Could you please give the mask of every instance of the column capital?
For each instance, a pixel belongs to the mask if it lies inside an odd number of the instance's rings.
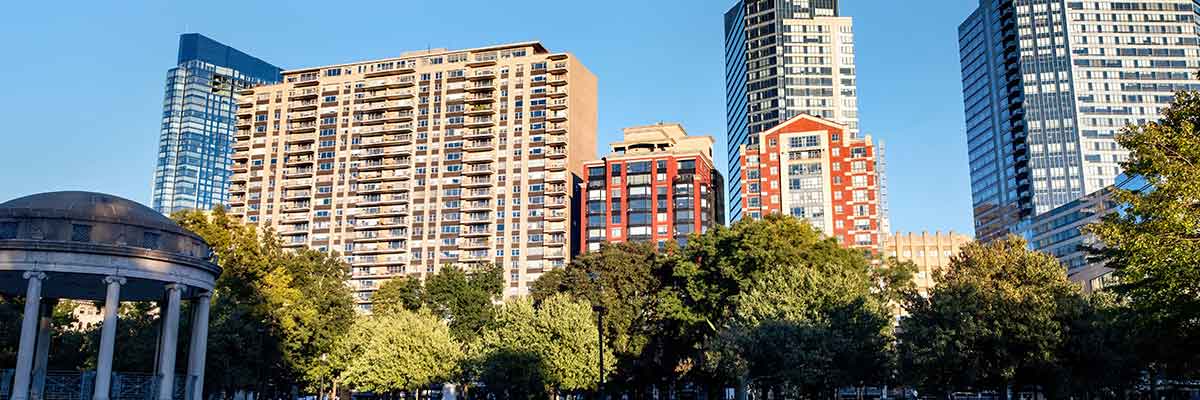
[[[108,276],[103,279],[106,284],[111,284],[115,283],[119,285],[124,285],[127,281],[126,277],[116,276]]]
[[[170,291],[183,291],[186,287],[187,286],[181,283],[171,283],[164,286],[164,289],[169,292]]]
[[[43,272],[39,271],[26,271],[23,275],[23,279],[33,279],[44,280],[49,277]]]
[[[212,291],[206,290],[201,290],[196,292],[196,298],[211,299],[212,295]]]

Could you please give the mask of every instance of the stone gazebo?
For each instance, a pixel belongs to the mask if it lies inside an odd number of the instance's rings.
[[[187,367],[185,400],[201,400],[211,291],[221,271],[213,262],[211,250],[203,239],[146,206],[120,197],[90,192],[50,192],[23,197],[0,204],[0,293],[25,297],[17,359],[10,400],[25,400],[42,398],[49,346],[50,314],[57,299],[70,299],[104,301],[103,321],[93,400],[109,400],[119,301],[159,301],[162,321],[156,374],[157,400],[172,400],[181,300],[194,300],[193,331]]]

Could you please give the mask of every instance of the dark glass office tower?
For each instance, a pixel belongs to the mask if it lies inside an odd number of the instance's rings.
[[[724,14],[726,91],[727,103],[727,138],[730,220],[735,222],[742,214],[740,155],[741,145],[755,145],[757,135],[798,114],[809,114],[845,124],[852,135],[858,135],[856,79],[852,25],[851,18],[839,16],[837,0],[739,0]]]
[[[1190,74],[1200,67],[1197,27],[1199,22],[1192,0],[1168,0],[1133,2],[1042,0],[981,0],[978,7],[958,28],[976,238],[985,241],[1021,231],[1031,218],[1113,184],[1126,153],[1113,138],[1124,126],[1154,120],[1172,100],[1175,90],[1200,89],[1200,83]]]
[[[165,87],[165,96],[159,147],[152,194],[152,205],[157,211],[165,213],[188,209],[209,209],[216,205],[225,203],[231,174],[232,145],[234,141],[236,104],[234,96],[237,91],[257,85],[280,82],[281,69],[235,49],[198,34],[190,33],[180,36],[177,66],[169,70]]]

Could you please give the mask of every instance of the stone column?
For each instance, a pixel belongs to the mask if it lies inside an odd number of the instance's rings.
[[[184,285],[176,283],[165,285],[167,303],[163,310],[162,329],[163,338],[158,367],[159,389],[158,400],[172,400],[173,394],[174,373],[181,295]]]
[[[52,323],[53,311],[59,301],[56,299],[45,299],[41,302],[40,309],[40,315],[37,339],[35,346],[35,357],[33,367],[30,394],[30,400],[44,400],[44,389],[46,377],[48,370],[48,360],[50,343],[52,331]]]
[[[118,318],[121,285],[125,284],[127,279],[117,276],[110,276],[103,279],[107,286],[106,298],[104,308],[104,315],[94,388],[93,400],[109,400],[112,372],[112,361],[115,344],[116,329]]]
[[[203,400],[203,390],[206,354],[207,338],[211,292],[201,292],[194,301],[191,342],[189,346],[189,354],[187,380],[187,387],[184,400]]]
[[[10,400],[28,400],[37,331],[38,313],[41,300],[42,281],[47,278],[45,273],[38,271],[29,271],[24,273],[23,277],[28,280],[21,330],[18,349],[18,354]]]

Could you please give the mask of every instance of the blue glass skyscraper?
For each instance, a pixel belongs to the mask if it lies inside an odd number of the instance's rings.
[[[1125,126],[1154,120],[1173,99],[1174,91],[1200,89],[1200,81],[1190,74],[1200,66],[1199,34],[1200,18],[1192,0],[1165,0],[1130,2],[1099,0],[980,0],[978,8],[958,27],[963,92],[976,238],[985,241],[1022,231],[1034,217],[1113,184],[1128,153],[1118,146],[1114,136]]]
[[[282,69],[199,34],[189,33],[180,36],[177,66],[169,70],[166,80],[164,106],[152,197],[153,209],[165,213],[189,209],[209,209],[216,205],[225,203],[229,184],[232,148],[234,142],[236,105],[234,97],[237,91],[261,84],[278,83]]]

